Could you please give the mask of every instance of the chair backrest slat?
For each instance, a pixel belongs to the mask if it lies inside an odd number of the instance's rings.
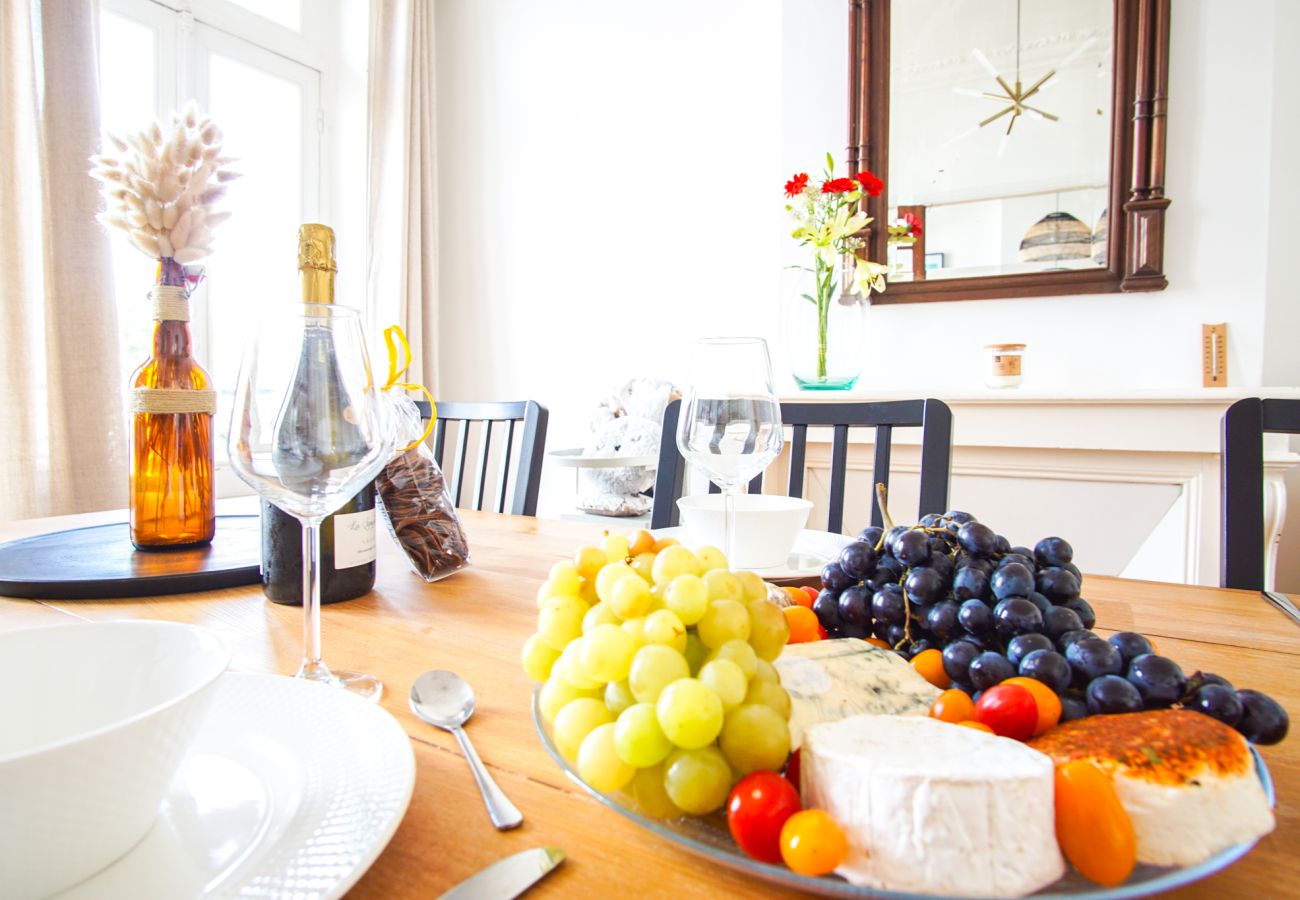
[[[789,496],[802,498],[803,492],[803,487],[808,425],[796,425],[792,426],[792,432],[787,492]]]
[[[848,440],[851,427],[875,428],[875,453],[872,483],[888,484],[893,428],[922,428],[920,514],[946,511],[948,499],[952,435],[951,411],[940,400],[919,400],[872,402],[786,402],[781,404],[782,422],[791,429],[790,468],[787,489],[790,496],[803,496],[808,427],[833,427],[828,522],[831,531],[843,530],[843,507],[847,492]],[[676,447],[675,438],[681,401],[674,401],[665,412],[650,527],[661,528],[679,523],[675,500],[682,494],[686,464]],[[874,497],[871,502],[873,525],[883,521]],[[750,482],[750,492],[761,491],[762,475]],[[710,493],[718,489],[710,482]]]
[[[870,505],[872,510],[870,523],[874,526],[883,526],[883,512],[880,507],[876,491],[876,485],[883,485],[887,493],[889,485],[889,476],[891,465],[892,437],[892,425],[881,425],[876,428],[872,481],[870,487],[872,495]]]
[[[495,511],[519,515],[536,515],[549,414],[547,409],[533,400],[508,402],[471,402],[441,401],[437,403],[438,419],[434,429],[434,455],[444,472],[449,470],[443,459],[446,422],[458,422],[460,429],[451,485],[452,501],[458,506],[462,505],[469,445],[469,435],[474,422],[482,425],[475,468],[469,473],[474,480],[472,508],[479,510],[491,505],[488,500],[489,468],[491,461],[493,429],[497,423],[505,423],[506,433],[499,464],[499,477],[493,480],[498,486]],[[511,460],[514,455],[517,426],[522,428],[518,439],[519,451],[516,464],[511,468]],[[424,417],[431,415],[431,405],[426,401],[416,401]],[[513,476],[513,489],[509,486]]]
[[[831,466],[831,477],[828,501],[828,531],[837,533],[842,530],[846,480],[847,474],[848,436],[849,429],[847,425],[838,424],[833,427]]]

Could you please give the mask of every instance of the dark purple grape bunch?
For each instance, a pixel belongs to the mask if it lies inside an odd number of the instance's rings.
[[[1016,546],[968,513],[955,511],[924,516],[917,526],[867,527],[821,571],[822,589],[812,607],[828,636],[883,640],[906,660],[931,647],[942,650],[943,668],[955,686],[977,699],[981,692],[1017,675],[1034,678],[1055,690],[1062,700],[1062,722],[1090,715],[1179,707],[1197,710],[1230,725],[1256,744],[1277,743],[1288,733],[1288,715],[1276,701],[1256,691],[1236,690],[1219,676],[1197,673],[1189,679],[1174,660],[1158,655],[1147,637],[1123,631],[1104,638],[1092,631],[1097,621],[1092,607],[1082,595],[1083,575],[1073,561],[1073,547],[1061,537],[1042,538],[1033,548]]]

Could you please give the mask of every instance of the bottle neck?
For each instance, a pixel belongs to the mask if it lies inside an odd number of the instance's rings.
[[[308,267],[303,267],[300,272],[301,276],[302,303],[330,304],[334,304],[334,272]]]
[[[154,358],[183,358],[190,357],[192,353],[191,333],[187,322],[174,320],[162,320],[155,323],[153,335],[153,347],[152,354]]]

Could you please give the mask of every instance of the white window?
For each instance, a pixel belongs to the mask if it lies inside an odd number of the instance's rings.
[[[323,136],[329,115],[321,90],[324,82],[337,92],[350,76],[348,87],[355,94],[358,71],[346,71],[341,52],[365,47],[366,33],[342,35],[336,19],[306,16],[302,0],[103,0],[101,11],[100,89],[103,128],[118,135],[136,132],[192,99],[224,130],[224,155],[236,157],[244,177],[234,182],[221,207],[234,213],[215,233],[212,256],[205,260],[207,282],[193,300],[191,325],[197,358],[212,375],[218,391],[218,467],[223,468],[231,396],[248,327],[269,304],[299,302],[295,236],[301,223],[325,221],[329,210],[344,205],[330,196],[320,177],[334,148]],[[151,327],[146,300],[157,267],[116,232],[112,238],[124,374],[133,371],[148,355]],[[337,173],[338,180],[364,185],[364,171]],[[312,4],[306,11],[336,10],[336,4]],[[224,494],[235,483],[219,476],[218,491]]]

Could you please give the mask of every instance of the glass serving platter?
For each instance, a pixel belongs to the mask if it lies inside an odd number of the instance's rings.
[[[561,755],[539,710],[539,689],[533,692],[532,717],[542,745],[566,775],[600,802],[653,833],[705,859],[763,880],[809,893],[833,897],[878,898],[885,900],[955,900],[930,894],[918,894],[855,886],[837,876],[811,877],[753,859],[738,848],[729,832],[723,812],[701,817],[686,816],[670,820],[652,819],[640,813],[625,796],[600,792],[585,783],[570,763]],[[1089,898],[1093,900],[1117,900],[1147,896],[1182,887],[1224,869],[1243,857],[1255,845],[1255,840],[1226,848],[1198,865],[1182,868],[1138,864],[1128,881],[1114,888],[1105,888],[1086,879],[1068,865],[1065,877],[1031,896],[1038,898]],[[1271,774],[1253,745],[1251,751],[1270,809],[1277,806]]]

